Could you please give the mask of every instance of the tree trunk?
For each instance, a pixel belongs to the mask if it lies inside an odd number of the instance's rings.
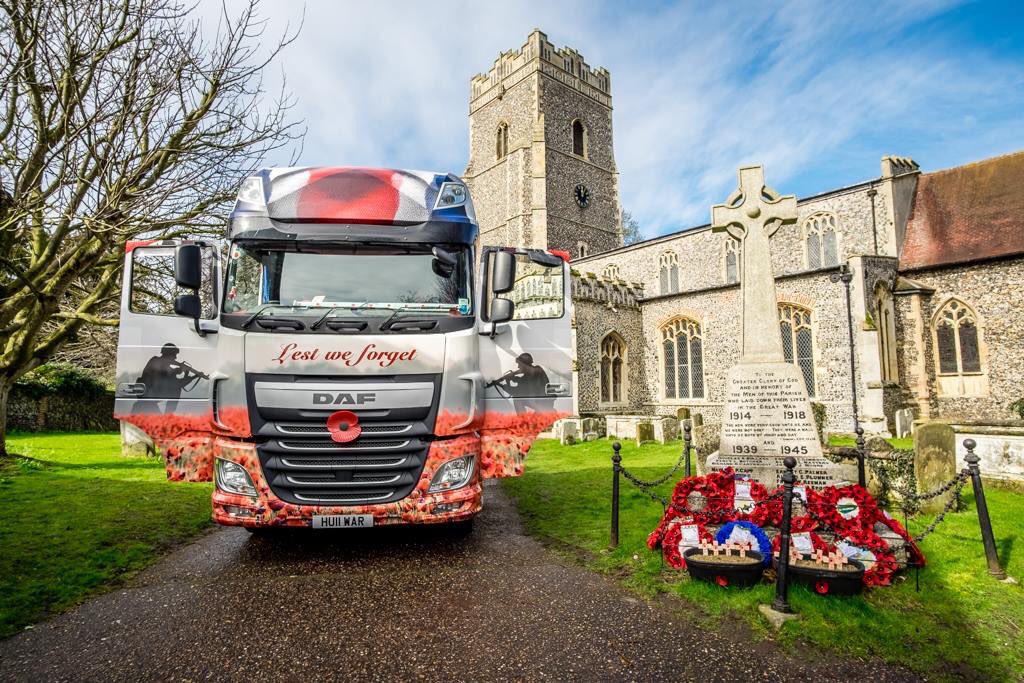
[[[8,456],[6,440],[8,399],[13,381],[5,377],[0,377],[0,461],[6,460]]]

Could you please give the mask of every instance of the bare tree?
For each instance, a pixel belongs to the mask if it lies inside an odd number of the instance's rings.
[[[638,222],[629,211],[622,210],[621,215],[622,233],[624,245],[631,245],[644,239]]]
[[[260,73],[294,35],[267,44],[256,0],[232,17],[225,10],[215,32],[207,32],[178,0],[0,0],[0,359],[0,457],[6,456],[6,407],[10,388],[17,378],[51,358],[90,325],[116,326],[116,299],[126,241],[139,238],[190,236],[220,229],[239,182],[268,153],[301,137],[301,131],[287,118],[291,100],[283,95],[267,103]]]

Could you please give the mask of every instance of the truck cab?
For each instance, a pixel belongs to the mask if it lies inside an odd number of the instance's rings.
[[[218,523],[255,529],[284,526],[341,527],[465,521],[481,511],[483,478],[519,475],[534,438],[572,410],[569,273],[567,258],[547,251],[477,246],[478,228],[467,188],[455,175],[418,171],[334,167],[265,169],[243,181],[223,240],[139,241],[126,245],[114,416],[144,431],[162,453],[170,480],[215,482],[213,517]]]

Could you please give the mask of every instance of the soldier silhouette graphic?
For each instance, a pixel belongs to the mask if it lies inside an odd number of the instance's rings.
[[[179,399],[183,391],[192,390],[201,379],[209,379],[208,375],[194,368],[186,362],[178,360],[179,349],[174,343],[166,343],[161,349],[160,355],[150,358],[137,382],[146,386],[142,398]],[[172,409],[169,402],[168,413]]]
[[[550,380],[545,370],[534,363],[532,355],[524,352],[517,356],[516,361],[517,368],[488,383],[487,388],[494,387],[504,398],[523,399],[532,399],[528,401],[517,401],[516,406],[517,412],[536,411],[548,410],[553,408],[554,399],[547,396],[547,386]]]

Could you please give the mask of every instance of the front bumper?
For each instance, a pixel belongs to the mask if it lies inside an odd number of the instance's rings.
[[[245,467],[253,481],[258,492],[255,498],[231,494],[215,489],[212,499],[214,521],[223,525],[254,527],[311,527],[313,515],[373,514],[375,525],[411,524],[458,522],[472,518],[481,511],[482,491],[479,466],[469,485],[454,490],[437,493],[426,493],[430,482],[437,470],[444,462],[469,454],[476,454],[479,463],[480,443],[475,435],[432,442],[422,474],[413,491],[406,497],[396,502],[372,505],[335,506],[301,505],[286,502],[275,495],[268,484],[261,467],[255,444],[218,438],[215,444],[215,455]]]

